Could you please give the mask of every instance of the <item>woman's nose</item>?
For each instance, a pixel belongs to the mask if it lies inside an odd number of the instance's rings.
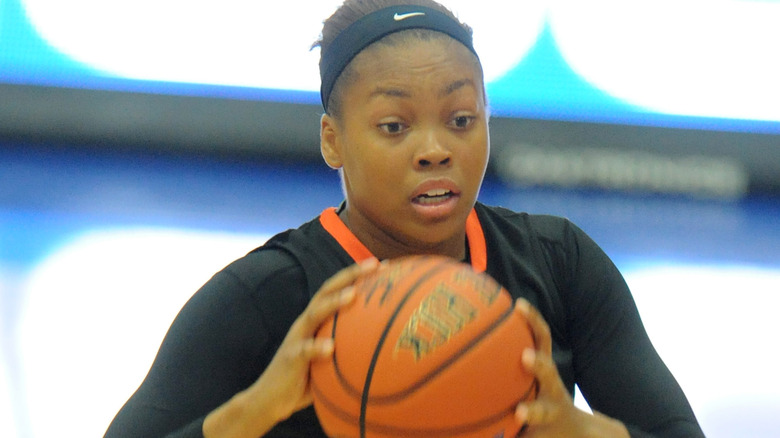
[[[423,169],[450,165],[452,161],[452,154],[450,150],[446,148],[435,134],[428,134],[425,139],[424,144],[420,146],[415,157],[415,163],[418,168]]]

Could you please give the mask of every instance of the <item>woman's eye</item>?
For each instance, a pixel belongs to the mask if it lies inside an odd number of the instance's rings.
[[[475,119],[475,117],[462,115],[463,116],[456,116],[451,122],[452,125],[457,128],[466,128],[470,126],[471,124]]]
[[[384,131],[385,133],[390,134],[396,134],[400,133],[404,130],[405,126],[402,122],[391,122],[389,123],[384,123],[379,125],[380,129]]]

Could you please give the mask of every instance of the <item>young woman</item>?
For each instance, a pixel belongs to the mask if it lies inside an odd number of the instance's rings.
[[[517,309],[531,321],[538,348],[524,352],[524,364],[539,381],[538,399],[517,406],[517,423],[527,425],[523,437],[610,437],[643,436],[694,437],[703,435],[685,397],[647,338],[629,291],[617,269],[595,243],[572,223],[560,218],[518,213],[476,202],[489,156],[488,111],[480,61],[471,44],[471,30],[434,1],[348,0],[324,25],[321,42],[322,101],[326,111],[321,120],[321,150],[326,163],[340,172],[346,202],[296,229],[284,232],[214,276],[184,307],[174,322],[145,381],[115,418],[105,437],[324,437],[313,410],[307,381],[310,362],[332,354],[332,342],[312,339],[315,331],[324,320],[355,297],[350,286],[359,275],[375,268],[378,260],[413,254],[440,254],[464,261],[496,278],[518,301]],[[596,413],[589,414],[575,408],[571,398],[576,383]]]

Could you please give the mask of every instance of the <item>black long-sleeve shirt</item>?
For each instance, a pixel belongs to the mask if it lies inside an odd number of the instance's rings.
[[[544,316],[551,328],[554,358],[564,384],[572,394],[576,383],[592,408],[625,423],[633,437],[704,437],[682,390],[656,352],[646,334],[628,287],[610,259],[584,232],[563,218],[518,213],[478,204],[466,231],[471,259],[506,288],[515,297],[526,297]],[[266,368],[293,321],[304,309],[313,293],[334,273],[367,255],[365,248],[355,248],[356,238],[347,231],[332,209],[319,218],[281,234],[218,273],[195,294],[176,317],[146,378],[115,418],[104,437],[110,438],[201,437],[204,416],[252,384]],[[291,416],[268,433],[266,437],[311,437],[324,436],[311,406]]]

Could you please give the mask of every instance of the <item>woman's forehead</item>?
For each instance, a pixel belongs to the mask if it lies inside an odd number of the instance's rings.
[[[378,102],[410,102],[431,104],[449,102],[457,96],[462,105],[464,98],[475,99],[477,107],[484,103],[484,86],[481,71],[474,56],[465,48],[459,49],[457,41],[452,45],[439,41],[418,41],[407,45],[377,46],[363,56],[354,60],[355,73],[348,82],[344,84],[342,98],[351,105],[372,105]]]

